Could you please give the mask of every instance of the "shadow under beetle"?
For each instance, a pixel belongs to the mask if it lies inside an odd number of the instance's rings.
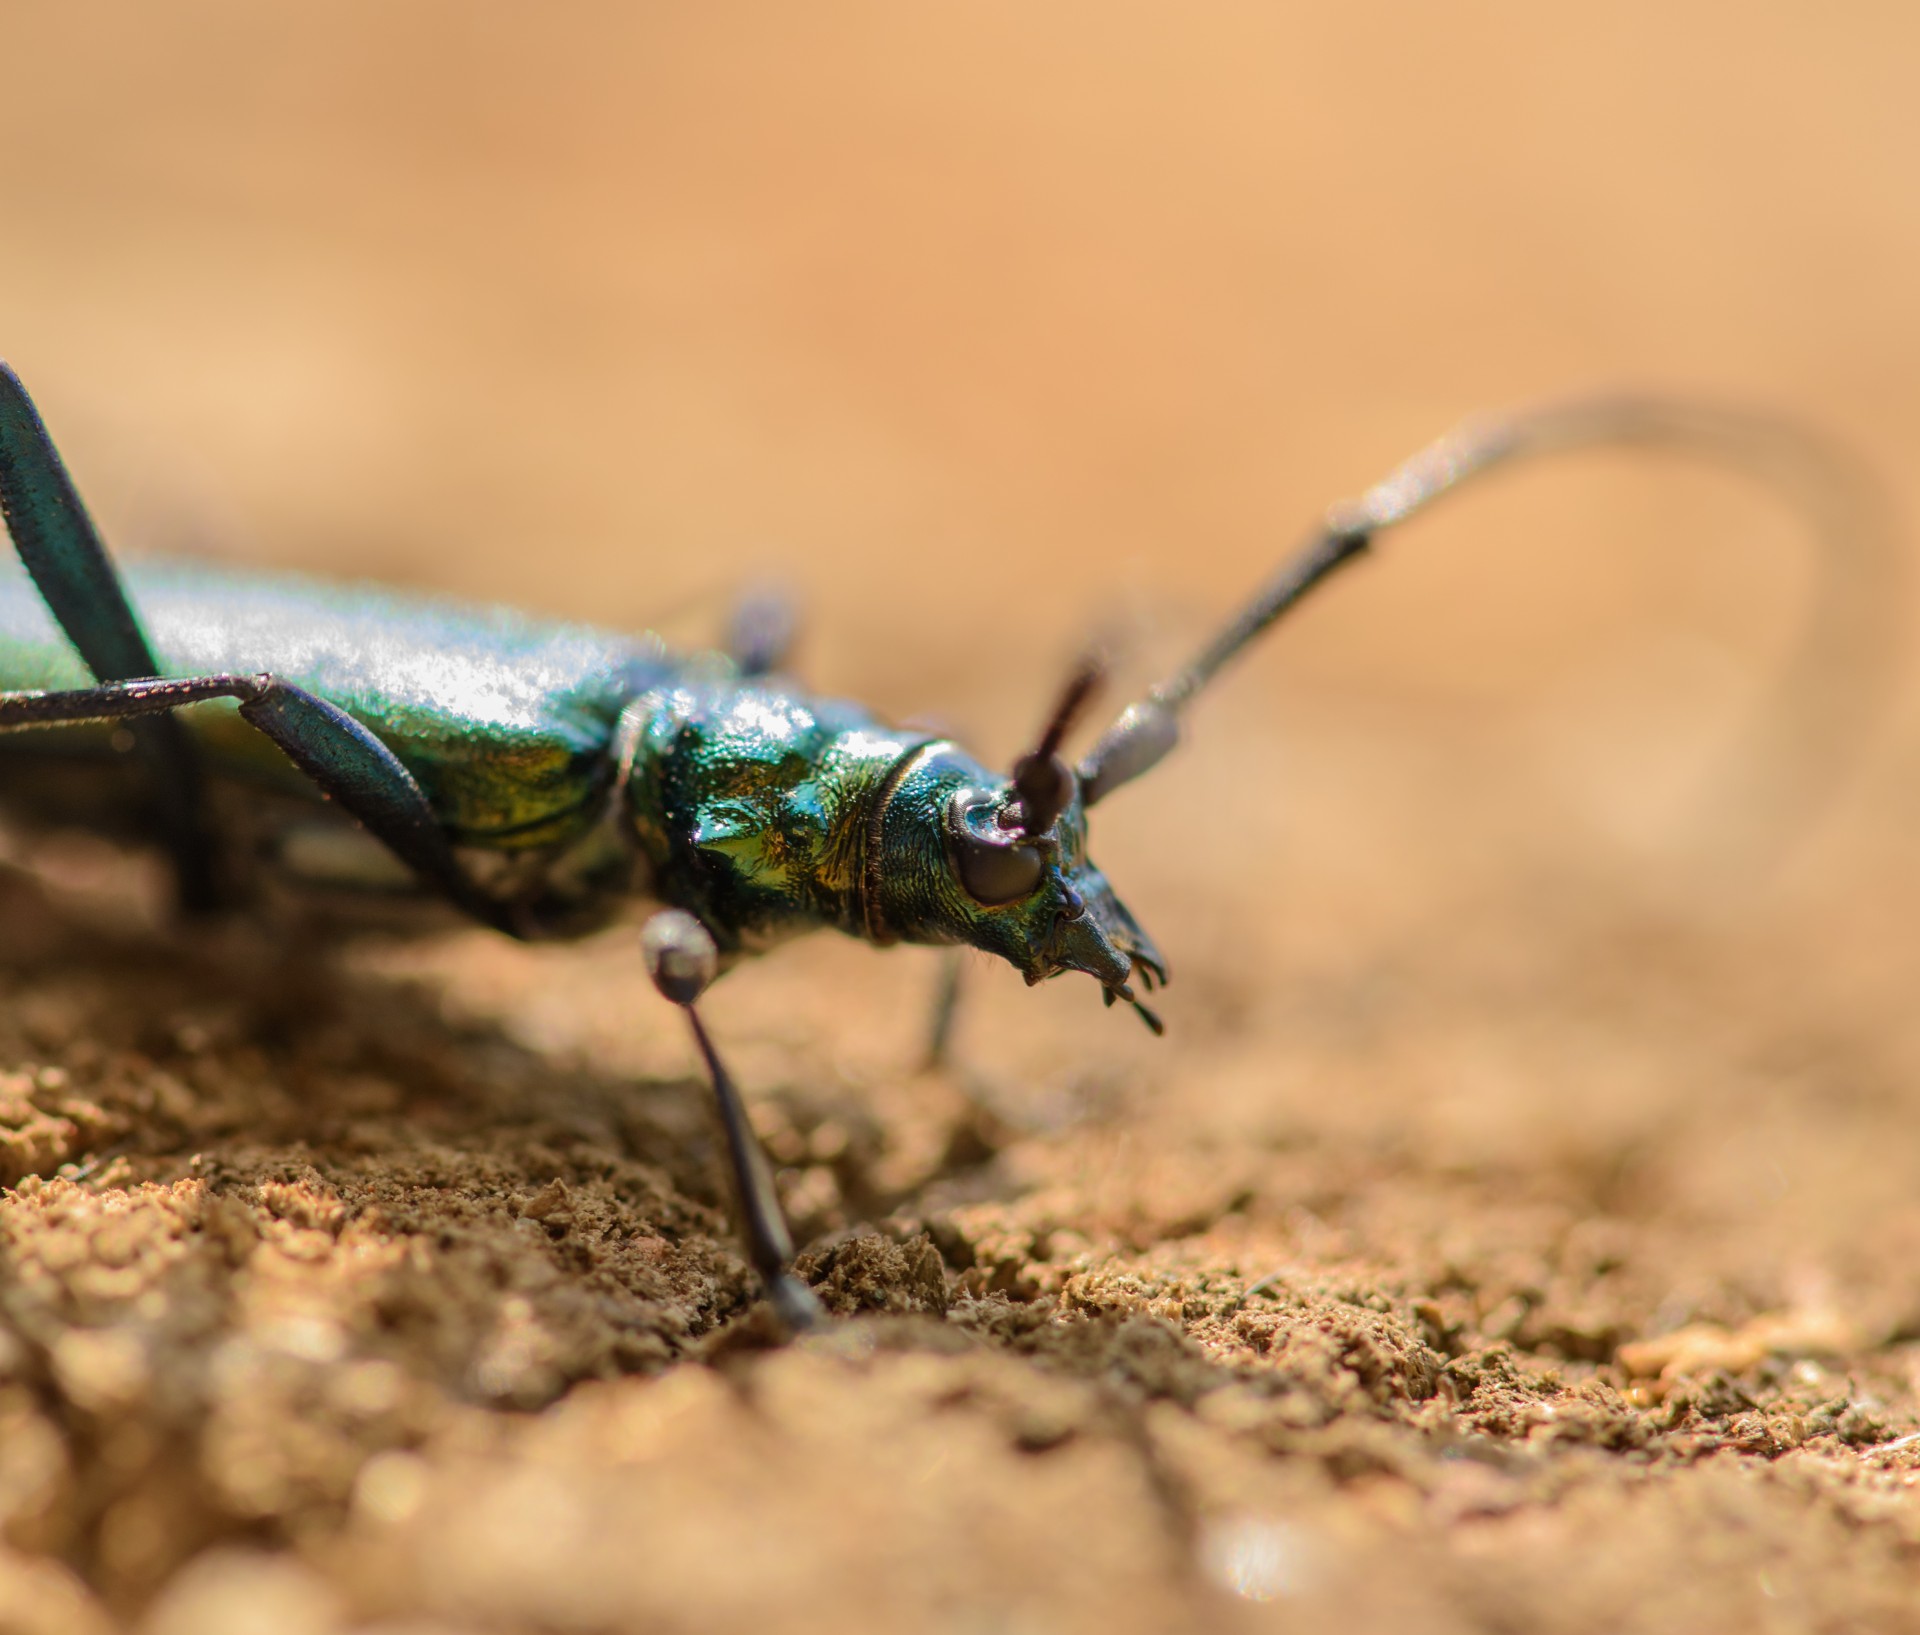
[[[113,565],[25,389],[0,364],[0,506],[26,574],[0,578],[0,800],[16,815],[156,838],[170,854],[182,909],[203,914],[289,894],[341,917],[436,901],[519,939],[581,935],[638,899],[659,905],[642,938],[658,990],[686,1012],[719,1104],[747,1250],[784,1322],[797,1329],[818,1319],[817,1300],[789,1271],[792,1242],[739,1095],[694,1006],[723,965],[803,931],[829,926],[876,944],[970,945],[1005,958],[1031,982],[1080,971],[1161,1030],[1141,996],[1166,979],[1166,963],[1088,854],[1088,811],[1173,749],[1184,710],[1224,665],[1377,536],[1468,478],[1519,456],[1603,444],[1676,444],[1762,472],[1809,506],[1836,542],[1856,537],[1833,503],[1849,491],[1832,453],[1795,429],[1736,410],[1650,398],[1597,398],[1472,423],[1431,445],[1325,522],[1198,655],[1122,713],[1076,767],[1061,750],[1101,679],[1097,660],[1076,669],[1034,746],[1003,777],[947,739],[888,726],[854,705],[818,700],[777,675],[784,633],[765,607],[737,623],[731,654],[672,655],[657,640],[298,577],[155,564]],[[1807,651],[1833,652],[1833,630],[1810,629]]]

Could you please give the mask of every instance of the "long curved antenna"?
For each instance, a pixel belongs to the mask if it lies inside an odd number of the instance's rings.
[[[1470,420],[1420,451],[1354,501],[1333,507],[1316,533],[1191,660],[1122,712],[1078,769],[1084,801],[1089,806],[1156,766],[1179,740],[1179,715],[1221,670],[1321,583],[1369,548],[1375,537],[1476,476],[1524,457],[1606,446],[1666,446],[1722,463],[1769,483],[1808,518],[1823,547],[1813,598],[1798,643],[1761,725],[1777,747],[1791,742],[1821,775],[1844,762],[1888,696],[1896,662],[1904,567],[1879,486],[1841,450],[1804,426],[1740,407],[1651,396],[1610,395],[1550,404],[1505,416]],[[1802,785],[1819,788],[1820,780],[1803,771]]]

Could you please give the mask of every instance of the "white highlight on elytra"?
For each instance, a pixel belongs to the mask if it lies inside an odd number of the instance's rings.
[[[838,742],[849,758],[874,759],[899,752],[900,741],[899,737],[861,730],[853,730],[842,735]]]
[[[775,697],[747,694],[739,698],[733,705],[730,712],[733,722],[775,738],[789,740],[797,736],[811,724],[811,716]]]

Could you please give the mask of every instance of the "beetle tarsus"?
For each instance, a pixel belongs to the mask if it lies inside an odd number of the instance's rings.
[[[827,1316],[825,1309],[813,1291],[790,1272],[783,1272],[768,1282],[767,1288],[770,1304],[785,1327],[793,1334],[805,1333],[820,1327],[826,1322]]]

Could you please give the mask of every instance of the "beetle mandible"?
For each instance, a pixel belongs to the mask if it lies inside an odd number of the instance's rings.
[[[1101,680],[1097,659],[1077,667],[1032,747],[1002,776],[944,737],[889,726],[857,706],[817,699],[777,674],[782,645],[778,619],[741,620],[731,654],[673,655],[657,640],[301,577],[111,561],[29,396],[0,364],[0,508],[27,576],[0,580],[0,728],[6,753],[0,799],[17,814],[156,837],[170,857],[181,908],[200,914],[291,892],[338,915],[435,901],[518,939],[574,937],[639,900],[658,905],[642,939],[656,987],[686,1013],[718,1103],[747,1251],[783,1321],[796,1330],[818,1320],[818,1301],[790,1269],[792,1240],[739,1096],[696,1006],[724,966],[794,934],[827,926],[877,944],[969,945],[1009,960],[1030,982],[1079,971],[1160,1031],[1142,996],[1166,980],[1167,964],[1088,854],[1088,811],[1169,754],[1189,704],[1233,658],[1384,532],[1470,478],[1527,455],[1610,444],[1672,444],[1760,472],[1806,503],[1838,539],[1832,496],[1848,488],[1832,452],[1800,430],[1738,409],[1643,396],[1596,397],[1468,423],[1415,455],[1354,502],[1339,506],[1193,659],[1123,711],[1076,766],[1061,751]]]

